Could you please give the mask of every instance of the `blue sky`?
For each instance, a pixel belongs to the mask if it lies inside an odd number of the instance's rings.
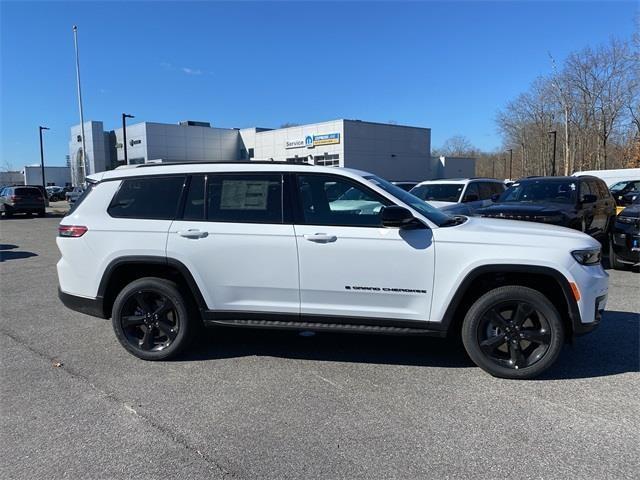
[[[536,76],[550,72],[549,51],[560,61],[571,51],[607,41],[609,37],[630,38],[634,28],[637,2],[351,2],[347,3],[309,2],[179,2],[1,2],[1,133],[0,168],[6,161],[16,168],[39,161],[38,124],[52,128],[45,134],[46,162],[53,165],[64,165],[70,126],[78,123],[72,25],[79,25],[80,48],[85,119],[102,120],[108,130],[119,125],[121,112],[136,114],[136,120],[174,123],[184,119],[203,120],[222,127],[279,126],[285,122],[308,123],[338,118],[348,118],[431,127],[434,147],[456,133],[467,136],[477,147],[490,150],[501,146],[494,122],[496,110],[525,89]]]

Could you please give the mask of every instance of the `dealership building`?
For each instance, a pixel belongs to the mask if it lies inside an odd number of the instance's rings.
[[[151,162],[209,162],[263,160],[310,163],[317,165],[361,169],[395,181],[413,181],[450,176],[473,176],[475,167],[472,163],[431,156],[431,130],[427,128],[342,119],[277,129],[259,128],[216,128],[205,122],[185,121],[175,124],[144,122],[128,125],[126,129],[127,164],[141,164]],[[112,169],[125,164],[123,128],[105,132],[102,121],[89,121],[84,124],[87,158],[87,174]],[[83,158],[81,129],[79,124],[71,128],[69,153],[72,169],[77,171]]]

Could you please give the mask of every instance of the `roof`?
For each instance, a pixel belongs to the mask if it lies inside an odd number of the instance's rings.
[[[304,163],[297,163],[266,161],[254,161],[236,162],[185,162],[149,164],[136,165],[98,173],[89,176],[89,180],[98,181],[128,177],[158,175],[222,172],[267,172],[271,171],[306,172],[333,173],[347,172],[347,176],[361,176],[368,175],[368,172],[363,172],[351,169],[315,166]]]
[[[458,178],[438,179],[422,181],[417,185],[438,184],[459,184],[463,185],[468,183],[471,181],[487,182],[498,183],[503,183],[503,181],[498,179],[493,178],[479,177],[472,177],[470,178]]]

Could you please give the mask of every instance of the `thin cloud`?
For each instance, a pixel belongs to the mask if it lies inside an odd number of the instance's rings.
[[[173,69],[173,65],[171,63],[163,61],[164,62],[160,62],[160,66],[165,69],[169,69],[167,70]]]
[[[182,67],[182,71],[187,74],[190,75],[201,75],[203,70],[197,69],[186,67]]]

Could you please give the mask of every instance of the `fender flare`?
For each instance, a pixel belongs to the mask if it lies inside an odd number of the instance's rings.
[[[582,331],[581,317],[577,303],[573,295],[571,287],[566,277],[560,272],[551,267],[520,264],[490,264],[477,267],[470,271],[460,283],[447,308],[442,319],[442,329],[449,332],[454,322],[454,318],[456,311],[461,303],[471,284],[480,276],[489,273],[514,273],[533,274],[550,276],[556,280],[561,287],[566,302],[568,306],[568,316],[574,333],[578,333]]]

